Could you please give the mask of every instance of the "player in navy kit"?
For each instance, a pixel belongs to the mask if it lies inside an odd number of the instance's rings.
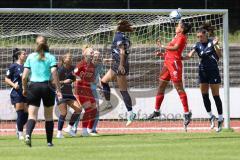
[[[121,20],[118,24],[117,30],[114,37],[112,44],[111,51],[112,49],[112,54],[113,62],[111,67],[101,80],[101,83],[103,88],[103,92],[106,100],[108,104],[107,103],[107,108],[111,108],[110,99],[110,88],[108,82],[113,79],[117,78],[117,82],[124,102],[128,112],[127,122],[126,126],[130,125],[135,118],[136,114],[132,112],[132,101],[127,89],[128,88],[127,83],[127,78],[126,78],[129,72],[129,61],[128,63],[129,50],[131,43],[125,32],[132,32],[133,30],[130,23],[129,22],[125,20]]]
[[[212,94],[217,108],[218,114],[218,127],[216,131],[219,132],[221,131],[223,122],[222,109],[222,103],[219,94],[219,89],[221,81],[221,78],[219,72],[218,63],[219,59],[221,56],[221,51],[219,46],[218,45],[218,39],[211,34],[211,37],[208,36],[208,30],[204,29],[207,28],[202,26],[197,32],[197,37],[199,41],[195,44],[191,52],[185,57],[182,59],[189,59],[196,52],[201,60],[199,66],[199,77],[200,87],[204,104],[205,108],[209,115],[211,124],[211,127],[213,130],[214,126],[215,117],[212,113],[211,108],[211,103],[209,97],[209,87],[211,88]]]
[[[61,86],[62,86],[61,89],[63,97],[60,101],[59,101],[58,97],[57,100],[58,106],[60,110],[60,114],[58,122],[58,131],[56,137],[59,138],[64,138],[62,131],[64,123],[67,113],[67,107],[69,106],[74,109],[74,113],[73,113],[69,122],[70,128],[67,130],[63,130],[67,132],[68,132],[70,136],[76,136],[75,132],[72,129],[73,124],[75,123],[80,115],[82,110],[81,106],[75,97],[72,90],[72,84],[76,79],[77,78],[73,75],[74,69],[75,68],[72,64],[72,57],[70,53],[66,53],[62,58],[62,60],[61,64],[58,68],[58,74]]]
[[[10,94],[11,101],[12,105],[14,105],[15,108],[17,113],[17,121],[16,119],[17,125],[17,132],[19,140],[23,140],[24,139],[23,132],[23,128],[27,121],[28,117],[28,113],[27,108],[28,110],[26,98],[22,94],[22,77],[23,69],[24,69],[23,65],[25,61],[27,56],[25,51],[17,49],[13,50],[13,63],[12,63],[7,71],[5,79],[5,82],[12,87]]]

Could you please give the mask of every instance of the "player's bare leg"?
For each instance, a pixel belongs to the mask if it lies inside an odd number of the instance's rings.
[[[74,112],[71,117],[69,123],[67,127],[63,129],[64,131],[64,132],[68,133],[71,137],[75,137],[77,132],[78,125],[80,120],[80,115],[82,111],[82,107],[78,101],[76,100],[70,100],[72,101],[68,101],[67,104],[69,106],[74,110]]]

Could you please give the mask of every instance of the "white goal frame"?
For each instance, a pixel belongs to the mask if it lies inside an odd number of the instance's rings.
[[[224,73],[223,84],[224,94],[223,105],[224,117],[225,121],[224,124],[225,128],[229,129],[230,127],[230,95],[229,74],[229,53],[228,34],[229,30],[228,21],[228,10],[226,9],[182,9],[181,11],[182,13],[191,14],[222,14],[223,16],[223,69]],[[131,14],[135,13],[140,14],[155,14],[164,13],[168,14],[173,10],[171,9],[36,9],[16,8],[0,8],[0,13],[50,13],[48,14],[55,13],[73,13],[77,14],[80,13],[84,13],[88,14],[89,13],[102,13],[121,14]]]

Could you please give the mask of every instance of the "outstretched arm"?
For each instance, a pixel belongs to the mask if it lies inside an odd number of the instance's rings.
[[[193,55],[194,52],[195,54],[195,49],[191,50],[185,57],[182,57],[182,60],[189,60]]]

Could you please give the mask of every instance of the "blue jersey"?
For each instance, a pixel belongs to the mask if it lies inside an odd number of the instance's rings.
[[[10,79],[12,79],[10,80],[14,83],[18,83],[18,84],[20,88],[20,89],[17,90],[13,89],[14,92],[22,92],[22,74],[24,69],[23,65],[17,64],[18,63],[14,63],[12,64],[11,64],[6,73],[6,77]]]
[[[111,49],[112,51],[112,56],[116,63],[120,63],[120,51],[119,46],[122,45],[124,46],[126,56],[127,55],[129,55],[129,50],[131,43],[128,37],[122,32],[116,32],[113,40]]]
[[[213,44],[213,41],[210,39],[209,38],[207,43],[202,43],[198,42],[194,45],[193,49],[197,52],[198,55],[201,60],[200,65],[199,63],[199,68],[202,69],[213,69],[218,68],[218,62],[219,58],[216,52]]]
[[[75,76],[73,75],[74,69],[76,67],[72,66],[69,68],[65,68],[64,66],[60,66],[59,68],[58,66],[58,72],[59,80],[62,81],[66,80],[67,79],[72,79],[70,80],[75,81]],[[72,84],[70,83],[68,84],[63,84],[61,88],[62,93],[65,94],[69,95],[73,95],[72,88]]]

